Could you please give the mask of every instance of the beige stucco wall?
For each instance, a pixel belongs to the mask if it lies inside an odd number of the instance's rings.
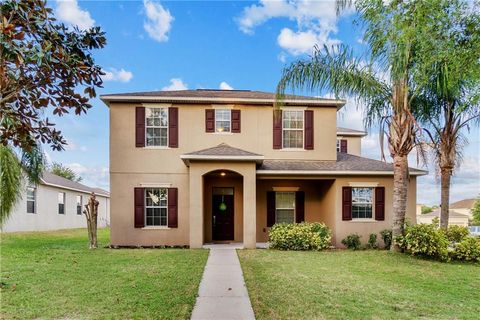
[[[176,105],[179,109],[179,148],[135,148],[135,104],[112,103],[110,107],[110,169],[112,173],[149,173],[187,173],[188,169],[180,159],[180,155],[191,152],[215,146],[222,143],[264,155],[267,159],[300,159],[323,160],[336,160],[336,107],[324,107],[314,108],[314,150],[302,150],[296,151],[274,150],[272,145],[273,110],[273,106],[235,106],[236,109],[241,109],[241,133],[205,133],[205,109],[213,107],[209,105]],[[160,104],[153,104],[152,106],[163,106]]]
[[[9,218],[2,228],[2,232],[39,231],[44,231],[86,227],[86,219],[84,215],[78,215],[76,205],[76,196],[81,194],[83,203],[82,206],[86,204],[90,196],[90,193],[39,184],[36,189],[35,214],[27,213],[26,190],[23,186],[20,197],[13,210]],[[98,228],[109,226],[110,202],[109,198],[97,195],[97,200],[99,201],[98,214]],[[58,192],[65,192],[65,214],[58,214]]]
[[[378,233],[382,230],[391,228],[392,218],[393,188],[393,176],[380,176],[378,177],[327,177],[321,180],[303,180],[299,179],[281,180],[276,180],[266,179],[258,180],[257,189],[257,241],[268,241],[268,233],[266,213],[266,191],[273,191],[273,187],[299,187],[299,190],[305,191],[305,220],[309,222],[323,222],[333,230],[333,237],[332,241],[335,246],[342,247],[341,240],[350,234],[356,233],[362,236],[361,241],[366,244],[370,233]],[[342,221],[342,187],[351,185],[352,183],[358,186],[384,186],[386,194],[385,213],[385,221],[380,221],[371,220],[369,221]],[[416,187],[415,176],[410,179],[407,209],[407,217],[411,222],[415,222]],[[378,235],[379,242],[382,238]]]
[[[179,109],[179,148],[135,148],[135,104],[113,103],[110,107],[110,143],[111,227],[111,241],[113,245],[189,245],[194,248],[200,247],[211,239],[211,188],[214,181],[204,180],[204,175],[215,170],[230,170],[242,175],[242,180],[215,182],[215,186],[235,186],[235,240],[244,242],[245,247],[254,247],[256,241],[266,241],[268,237],[266,226],[266,192],[274,187],[297,186],[306,193],[306,221],[323,221],[334,230],[334,244],[339,246],[341,240],[350,233],[360,233],[363,242],[367,242],[369,233],[377,233],[391,226],[393,176],[350,177],[323,177],[315,180],[311,177],[283,178],[279,180],[257,179],[254,162],[192,162],[188,168],[179,157],[183,154],[225,143],[235,147],[262,154],[268,159],[336,160],[336,108],[314,108],[314,140],[315,146],[314,150],[289,151],[272,149],[273,106],[234,106],[242,110],[241,134],[227,134],[205,133],[205,109],[212,105],[176,105]],[[170,186],[178,188],[178,228],[134,228],[134,188],[142,185],[155,186]],[[375,183],[386,188],[386,221],[357,222],[341,220],[341,187],[353,182]],[[415,206],[416,200],[415,177],[411,177],[408,205],[408,217],[415,222]],[[348,153],[361,155],[361,137],[348,137]],[[152,104],[159,107],[168,105]]]
[[[249,162],[191,162],[189,169],[190,190],[189,205],[189,223],[190,227],[189,242],[191,248],[201,248],[205,240],[205,231],[204,202],[205,198],[203,194],[205,192],[205,188],[203,179],[204,175],[210,172],[220,170],[228,170],[233,171],[242,176],[243,182],[243,236],[243,243],[245,248],[255,248],[256,244],[256,231],[255,227],[256,223],[256,185],[255,183],[256,171],[255,163]]]
[[[204,242],[208,243],[212,241],[212,192],[214,187],[234,188],[234,242],[243,242],[243,177],[230,171],[225,170],[226,176],[224,177],[217,175],[213,177],[204,176]]]
[[[257,224],[256,228],[257,232],[257,241],[262,242],[268,241],[267,214],[267,207],[266,196],[268,191],[274,191],[274,188],[292,188],[291,191],[305,191],[305,217],[306,221],[320,221],[326,223],[330,228],[334,228],[334,220],[329,204],[333,195],[329,191],[333,184],[333,180],[324,180],[284,179],[280,180],[264,179],[257,179]]]
[[[187,174],[129,173],[114,173],[112,172],[110,176],[111,196],[111,244],[120,246],[125,245],[141,245],[145,246],[158,245],[189,245],[189,182]],[[170,186],[178,188],[178,228],[156,227],[134,228],[134,188],[143,186]],[[201,193],[201,189],[196,192]]]
[[[339,135],[338,134],[337,139],[342,140],[347,140],[347,153],[352,155],[361,156],[361,141],[362,137],[356,136],[345,136]]]
[[[385,229],[391,229],[393,204],[393,176],[388,177],[358,177],[338,178],[335,182],[336,198],[335,205],[336,209],[335,218],[335,228],[333,240],[335,246],[342,247],[341,240],[350,234],[355,233],[360,234],[362,243],[367,243],[370,233],[378,233]],[[374,221],[376,220],[362,222],[353,220],[351,221],[342,221],[342,187],[351,183],[355,183],[360,186],[363,182],[367,187],[370,182],[385,187],[385,221]],[[406,220],[407,219],[414,224],[416,220],[416,178],[411,176],[409,184]],[[379,234],[378,238],[381,242],[381,238]]]

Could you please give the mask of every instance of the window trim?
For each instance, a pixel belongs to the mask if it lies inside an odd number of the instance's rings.
[[[214,108],[214,133],[219,134],[233,134],[232,131],[232,109],[220,108]],[[217,120],[217,111],[224,111],[229,114],[229,121],[228,119],[229,125],[229,131],[217,131],[217,121],[225,121],[226,123],[226,120]]]
[[[281,121],[282,125],[282,146],[281,150],[290,151],[296,151],[305,150],[305,114],[304,109],[300,110],[294,109],[282,109],[282,117]],[[284,128],[284,120],[285,114],[288,112],[297,112],[302,114],[302,125],[301,132],[302,130],[302,140],[301,138],[302,146],[300,147],[285,147],[284,144],[284,138],[285,140],[284,133],[286,131],[299,131],[300,129],[296,128],[294,129],[288,128]]]
[[[57,196],[58,208],[58,214],[65,215],[66,213],[66,193],[64,192],[59,192]],[[62,202],[61,204],[58,197],[61,193],[62,195]],[[63,206],[63,212],[60,212],[60,205],[62,204]]]
[[[78,215],[82,215],[83,199],[83,195],[77,195],[76,198],[76,214]],[[80,197],[80,213],[78,213],[78,208],[79,206],[78,201],[78,197]]]
[[[144,227],[141,229],[168,229],[168,187],[145,187],[144,190]],[[160,208],[158,209],[165,208],[166,210],[166,224],[164,225],[148,225],[147,222],[147,208]],[[166,193],[166,205],[164,206],[148,206],[147,203],[147,189],[164,189]]]
[[[293,195],[293,200],[294,198],[293,205],[293,222],[291,223],[296,223],[296,213],[297,215],[296,208],[296,192],[294,191],[275,191],[275,223],[278,223],[277,214],[277,210],[292,210],[292,208],[281,208],[277,207],[277,194],[282,193],[294,194]]]
[[[352,189],[352,193],[351,197],[352,201],[351,210],[351,218],[353,218],[349,221],[356,222],[376,222],[375,217],[375,187],[370,184],[367,184],[363,185],[355,185],[351,187]],[[370,189],[372,192],[372,199],[371,203],[364,202],[360,203],[356,203],[359,204],[371,204],[371,218],[357,218],[353,217],[353,206],[354,208],[353,195],[354,189],[358,189],[361,188]]]
[[[36,193],[37,188],[34,186],[27,186],[26,197],[26,213],[29,214],[37,214],[37,209],[36,204],[37,191]],[[33,202],[33,212],[29,212],[28,209],[28,202]],[[29,189],[33,189],[33,199],[29,199],[28,190]]]
[[[145,125],[145,144],[144,148],[159,149],[165,149],[169,148],[169,113],[168,111],[169,107],[165,106],[153,106],[149,107],[145,107],[145,117],[144,121]],[[147,124],[147,109],[163,109],[167,112],[166,113],[167,122],[165,127],[160,125],[161,126],[152,126]],[[157,128],[161,129],[165,128],[167,133],[166,136],[166,145],[148,145],[148,141],[147,132],[148,128]]]

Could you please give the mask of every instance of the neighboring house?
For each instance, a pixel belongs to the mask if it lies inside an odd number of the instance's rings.
[[[449,212],[449,217],[448,224],[451,225],[468,226],[469,224],[469,216],[459,212],[456,210],[450,209]],[[440,219],[440,209],[437,209],[427,214],[421,214],[417,215],[417,223],[420,223],[431,224],[434,218],[436,218]]]
[[[450,204],[449,209],[449,225],[469,226],[469,220],[472,220],[472,210],[476,199],[465,199]],[[431,223],[434,218],[440,219],[440,209],[437,209],[428,214],[422,214],[417,211],[417,223]]]
[[[472,210],[476,201],[476,199],[465,199],[450,204],[449,209],[453,209],[457,212],[467,215],[470,219],[473,219],[473,215]]]
[[[33,231],[42,231],[75,228],[82,228],[86,227],[86,217],[83,215],[84,205],[88,203],[89,198],[92,192],[94,192],[99,203],[98,212],[98,227],[105,227],[109,225],[110,213],[110,206],[109,193],[101,189],[88,187],[80,183],[75,182],[45,171],[39,184],[35,186],[27,185],[9,218],[2,228],[2,232]]]
[[[220,241],[242,242],[245,247],[254,248],[257,242],[268,241],[268,230],[274,223],[285,222],[317,221],[326,223],[332,230],[334,245],[341,246],[340,241],[349,234],[358,233],[365,242],[369,235],[391,227],[392,216],[393,168],[391,164],[360,157],[360,140],[366,133],[336,127],[337,112],[346,102],[341,100],[294,96],[286,96],[281,107],[275,107],[275,94],[248,90],[198,90],[148,92],[104,95],[100,98],[110,107],[110,179],[112,203],[111,232],[111,245],[188,245],[193,248],[200,248],[205,243]],[[415,219],[416,190],[416,177],[427,173],[420,170],[410,169],[407,215],[411,220]]]

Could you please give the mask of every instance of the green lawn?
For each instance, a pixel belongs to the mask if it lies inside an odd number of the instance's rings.
[[[433,319],[480,319],[480,264],[441,263],[413,258],[405,255],[379,251],[285,252],[270,250],[240,250],[238,252],[252,303],[257,319],[412,319],[416,318]]]
[[[76,230],[35,233],[3,234],[1,246],[1,307],[0,318],[15,319],[188,319],[192,311],[202,273],[208,254],[208,250],[166,249],[106,249],[102,247],[109,243],[109,230],[99,230],[99,249],[90,251],[87,247],[87,234],[85,228]]]

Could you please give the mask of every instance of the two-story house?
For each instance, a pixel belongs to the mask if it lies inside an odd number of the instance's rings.
[[[111,244],[116,245],[188,245],[192,248],[199,248],[205,243],[223,241],[242,242],[245,248],[254,248],[257,242],[267,242],[269,227],[276,223],[285,222],[317,221],[326,223],[332,230],[334,244],[340,246],[340,241],[348,234],[359,233],[366,242],[368,235],[391,227],[392,211],[393,172],[391,164],[360,157],[360,141],[365,132],[336,127],[337,112],[346,101],[288,95],[281,107],[275,106],[275,94],[244,90],[201,90],[146,92],[104,95],[100,98],[109,106],[110,116]],[[408,201],[408,217],[415,221],[416,177],[426,172],[411,168]]]

